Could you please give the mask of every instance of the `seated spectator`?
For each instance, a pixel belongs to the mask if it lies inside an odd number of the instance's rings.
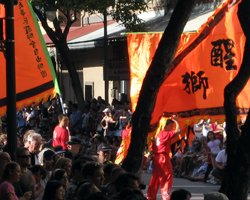
[[[54,151],[49,149],[50,150],[46,150],[43,155],[43,166],[46,172],[46,177],[42,180],[42,184],[45,189],[46,184],[48,181],[49,180],[50,180],[53,169],[54,169],[55,161],[54,159],[55,153]]]
[[[56,168],[54,169],[61,168],[59,169],[64,169],[66,172],[68,179],[69,179],[71,175],[72,161],[71,159],[63,157],[59,158],[56,162],[54,167]]]
[[[102,192],[94,192],[96,193],[92,193],[88,198],[88,200],[109,200],[109,198],[105,196]]]
[[[97,147],[97,149],[98,161],[102,164],[112,163],[111,162],[111,154],[112,148],[110,146],[103,143],[101,144]]]
[[[44,188],[44,185],[42,184],[42,180],[46,178],[46,170],[42,167],[44,166],[38,165],[36,165],[29,168],[33,175],[34,181],[35,179],[34,195],[35,200],[39,200],[42,199],[45,186]]]
[[[23,138],[23,143],[25,148],[28,148],[30,141],[28,141],[28,137],[29,139],[31,135],[35,133],[37,133],[33,130],[28,130],[24,133]]]
[[[7,134],[3,133],[0,132],[0,149],[1,151],[5,151],[7,143]]]
[[[14,162],[10,162],[6,164],[3,172],[3,176],[1,177],[0,192],[0,199],[6,200],[8,199],[19,200],[17,199],[24,200],[30,200],[32,195],[32,191],[29,191],[25,193],[24,194],[22,197],[18,198],[15,192],[15,190],[13,186],[13,183],[17,183],[20,179],[21,169],[18,163]]]
[[[207,170],[205,174],[204,182],[210,182],[209,177],[209,175],[215,166],[215,159],[220,150],[222,145],[221,140],[218,139],[217,140],[213,131],[209,131],[207,134],[207,149],[208,165]]]
[[[44,191],[43,200],[64,200],[65,193],[65,189],[62,183],[62,182],[54,180],[50,181],[49,180],[46,186]]]
[[[204,181],[206,172],[208,167],[208,163],[206,162],[203,163],[198,167],[194,169],[192,175],[188,177],[187,178],[192,181]]]
[[[0,152],[0,164],[1,162],[0,169],[0,177],[2,177],[2,175],[4,168],[7,163],[11,162],[11,158],[9,154],[10,153],[4,152]]]
[[[82,172],[81,174],[84,164],[88,161],[84,159],[86,158],[79,158],[73,161],[72,167],[71,172],[72,170],[70,182],[66,190],[65,200],[75,200],[76,198],[76,191],[79,186],[82,182],[83,181]]]
[[[191,196],[191,193],[188,191],[184,189],[179,189],[174,191],[173,191],[171,195],[170,200],[190,200]]]
[[[72,136],[68,142],[67,141],[68,149],[69,153],[70,151],[71,157],[71,158],[75,156],[75,155],[79,153],[81,146],[81,140],[79,138],[75,137]]]
[[[226,149],[222,149],[217,155],[215,159],[215,168],[212,170],[211,175],[214,176],[210,179],[210,183],[218,184],[222,181],[224,174],[224,170],[226,166],[227,162],[227,156]]]
[[[211,159],[212,163],[214,169],[215,167],[215,158],[221,149],[222,145],[221,140],[216,138],[215,135],[216,134],[212,131],[209,131],[207,135],[207,141],[208,153],[211,155]]]
[[[66,171],[63,169],[58,169],[60,168],[56,169],[53,171],[53,172],[50,180],[54,181],[52,180],[59,181],[61,184],[62,182],[62,184],[65,189],[65,191],[68,186],[69,181],[67,175]]]
[[[204,196],[204,200],[229,200],[227,196],[225,194],[218,192],[212,192],[208,193],[205,193]]]
[[[113,179],[112,172],[115,168],[120,168],[120,166],[112,163],[108,163],[106,164],[105,164],[103,168],[104,172],[104,177],[105,177],[104,181],[104,185],[111,183]]]
[[[140,189],[135,189],[127,188],[123,190],[119,193],[118,198],[120,200],[147,200],[147,198],[145,197]]]
[[[92,183],[96,185],[98,189],[101,189],[102,185],[103,187],[104,177],[104,172],[102,167],[103,166],[96,162],[88,162],[83,166],[82,171],[82,176],[85,181]]]
[[[104,166],[104,174],[106,178],[107,176],[107,181],[105,178],[105,184],[103,188],[102,189],[102,193],[103,191],[106,195],[111,196],[117,193],[116,188],[116,180],[119,176],[121,174],[127,172],[124,169],[119,166],[115,166],[115,164],[108,164]],[[113,166],[111,169],[110,165],[114,165]],[[111,171],[112,172],[107,172],[107,171]],[[107,175],[107,173],[109,174],[111,175]]]
[[[140,182],[139,177],[138,177],[135,175],[131,173],[125,172],[126,173],[121,173],[117,178],[115,181],[116,190],[117,192],[121,192],[123,190],[127,188],[134,189],[140,189],[140,184],[141,186]]]
[[[25,137],[24,144],[25,146],[28,150],[31,156],[31,165],[40,164],[41,164],[38,157],[43,139],[41,135],[35,131],[34,130],[30,130],[25,133]]]
[[[90,196],[92,194],[98,192],[100,192],[100,190],[96,187],[94,183],[86,182],[82,184],[81,184],[77,190],[76,193],[77,191],[77,198],[75,199],[80,200],[87,200]]]
[[[205,162],[207,157],[206,154],[205,148],[202,143],[201,140],[201,138],[196,138],[192,141],[192,145],[188,150],[181,154],[177,156],[174,156],[173,162],[174,161],[173,167],[174,165],[175,176],[189,177],[193,175],[194,169],[196,169],[200,167]]]
[[[43,157],[43,165],[45,169],[45,170],[50,171],[52,171],[54,167],[55,163],[54,156],[55,156],[55,152],[53,150],[49,149],[45,151]]]
[[[21,168],[21,174],[20,181],[16,183],[14,183],[15,190],[18,197],[24,196],[23,195],[27,192],[31,190],[34,196],[34,189],[35,181],[34,181],[32,173],[28,168],[31,167],[31,155],[28,149],[21,147],[23,148],[17,148],[16,153],[16,155],[17,161]]]
[[[54,155],[55,164],[59,158],[64,157],[65,157],[66,151],[61,148],[63,147],[59,146],[56,146],[58,147],[54,147],[53,149],[55,152],[55,157]]]

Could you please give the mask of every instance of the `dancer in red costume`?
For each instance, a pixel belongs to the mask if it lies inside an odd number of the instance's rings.
[[[174,135],[180,131],[179,125],[177,121],[176,120],[176,116],[174,116],[168,119],[167,119],[166,123],[163,129],[156,135],[154,140],[152,144],[153,162],[153,170],[152,174],[147,193],[147,196],[148,200],[156,200],[157,193],[159,186],[160,186],[162,198],[164,200],[169,200],[170,198],[173,182],[173,176],[172,165],[170,157],[170,153],[171,139]]]

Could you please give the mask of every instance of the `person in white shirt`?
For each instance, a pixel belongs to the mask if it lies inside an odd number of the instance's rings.
[[[211,173],[215,178],[220,180],[221,181],[222,181],[224,174],[224,170],[226,166],[227,162],[227,156],[226,149],[222,149],[217,155],[215,159],[215,167]]]

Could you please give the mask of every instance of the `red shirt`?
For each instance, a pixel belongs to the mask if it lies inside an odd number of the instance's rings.
[[[63,150],[67,150],[68,149],[67,144],[67,143],[69,140],[69,133],[67,129],[59,126],[56,126],[54,130],[53,135],[52,146],[54,147],[58,146],[62,146]]]
[[[170,153],[171,139],[175,134],[175,131],[166,131],[162,130],[164,131],[160,131],[155,141],[154,143],[153,141],[153,145],[152,148],[154,153],[168,153],[166,154]]]

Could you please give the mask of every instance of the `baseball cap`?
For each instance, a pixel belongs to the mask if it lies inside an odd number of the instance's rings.
[[[97,152],[102,151],[111,151],[112,149],[112,147],[106,144],[102,144],[104,143],[100,144],[97,148]]]
[[[71,138],[67,143],[68,145],[81,144],[81,140],[79,138],[75,137],[71,137]]]
[[[48,149],[49,150],[44,151],[43,157],[45,158],[43,159],[49,160],[53,158],[53,157],[56,153],[52,150]]]

